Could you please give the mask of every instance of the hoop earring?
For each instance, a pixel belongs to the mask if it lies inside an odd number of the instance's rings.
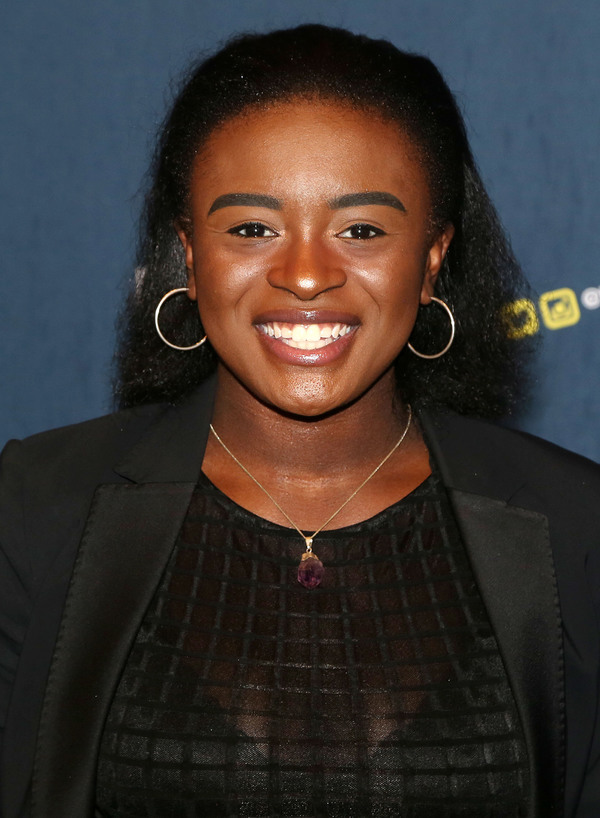
[[[424,359],[436,359],[443,356],[449,350],[453,343],[455,335],[455,320],[452,312],[446,303],[437,297],[431,296],[431,301],[435,302],[441,306],[446,310],[450,321],[451,329],[450,339],[444,348],[439,352],[435,354],[426,354],[419,352],[409,343],[407,344],[412,353]]]
[[[200,347],[207,339],[206,335],[198,342],[189,346],[179,346],[172,343],[166,339],[159,327],[159,316],[161,308],[167,299],[176,294],[188,291],[189,288],[186,287],[182,288],[177,288],[168,292],[161,298],[155,311],[155,325],[158,335],[165,344],[174,349],[181,351],[189,351]]]

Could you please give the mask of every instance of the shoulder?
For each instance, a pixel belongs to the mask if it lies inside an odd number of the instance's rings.
[[[112,469],[122,454],[135,444],[165,407],[148,406],[116,413],[85,422],[40,433],[22,440],[11,440],[5,447],[0,458],[0,553],[22,577],[28,576],[31,583],[38,582],[64,544],[79,536],[96,487],[103,482],[123,482]]]
[[[121,453],[134,444],[165,410],[166,406],[155,404],[120,411],[90,420],[42,432],[21,440],[10,440],[2,454],[2,469],[20,464],[30,470],[33,465],[36,470],[58,472],[72,469],[77,473],[95,466],[102,468],[105,464],[110,465]]]
[[[536,435],[516,429],[507,427],[491,421],[453,414],[443,415],[444,422],[448,427],[495,447],[502,451],[512,452],[531,453],[553,462],[569,463],[575,468],[588,469],[600,473],[600,465],[592,460],[569,450]]]
[[[550,504],[553,500],[562,508],[571,500],[577,507],[597,505],[600,489],[600,465],[591,460],[534,435],[500,426],[491,422],[448,413],[433,415],[426,414],[422,419],[426,435],[437,458],[441,460],[450,484],[457,488],[477,491],[477,485],[482,492],[512,502],[517,494],[523,495],[526,487],[529,494],[546,498]]]

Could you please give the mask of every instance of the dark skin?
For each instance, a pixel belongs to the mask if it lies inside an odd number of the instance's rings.
[[[189,296],[198,302],[202,324],[220,359],[213,424],[226,444],[302,530],[313,531],[323,524],[385,456],[403,432],[408,410],[397,399],[392,363],[410,336],[419,304],[429,304],[437,276],[453,234],[452,226],[432,233],[429,186],[416,149],[396,125],[344,105],[316,101],[294,100],[240,115],[214,132],[196,160],[190,191],[191,222],[179,230],[189,272]],[[415,422],[400,448],[326,528],[338,528],[369,518],[408,494],[430,474],[428,452]],[[211,436],[202,470],[231,500],[260,516],[289,527],[289,522]],[[294,335],[289,341],[268,334],[274,328]],[[315,337],[320,347],[309,347]]]

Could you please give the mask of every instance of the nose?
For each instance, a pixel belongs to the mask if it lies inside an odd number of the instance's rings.
[[[302,301],[311,301],[324,292],[341,287],[346,283],[347,277],[343,268],[335,258],[318,242],[304,239],[296,241],[286,248],[271,267],[267,276],[267,280],[272,287],[288,291]]]

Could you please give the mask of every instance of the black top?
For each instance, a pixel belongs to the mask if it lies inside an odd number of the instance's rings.
[[[521,727],[495,639],[441,482],[434,476],[394,506],[360,524],[320,533],[312,546],[326,567],[322,585],[309,591],[297,582],[296,569],[305,545],[295,531],[275,525],[239,508],[202,476],[162,582],[146,614],[114,698],[102,739],[97,784],[97,807],[101,816],[178,816],[411,816],[461,816],[506,818],[526,815],[529,793],[527,756]]]

